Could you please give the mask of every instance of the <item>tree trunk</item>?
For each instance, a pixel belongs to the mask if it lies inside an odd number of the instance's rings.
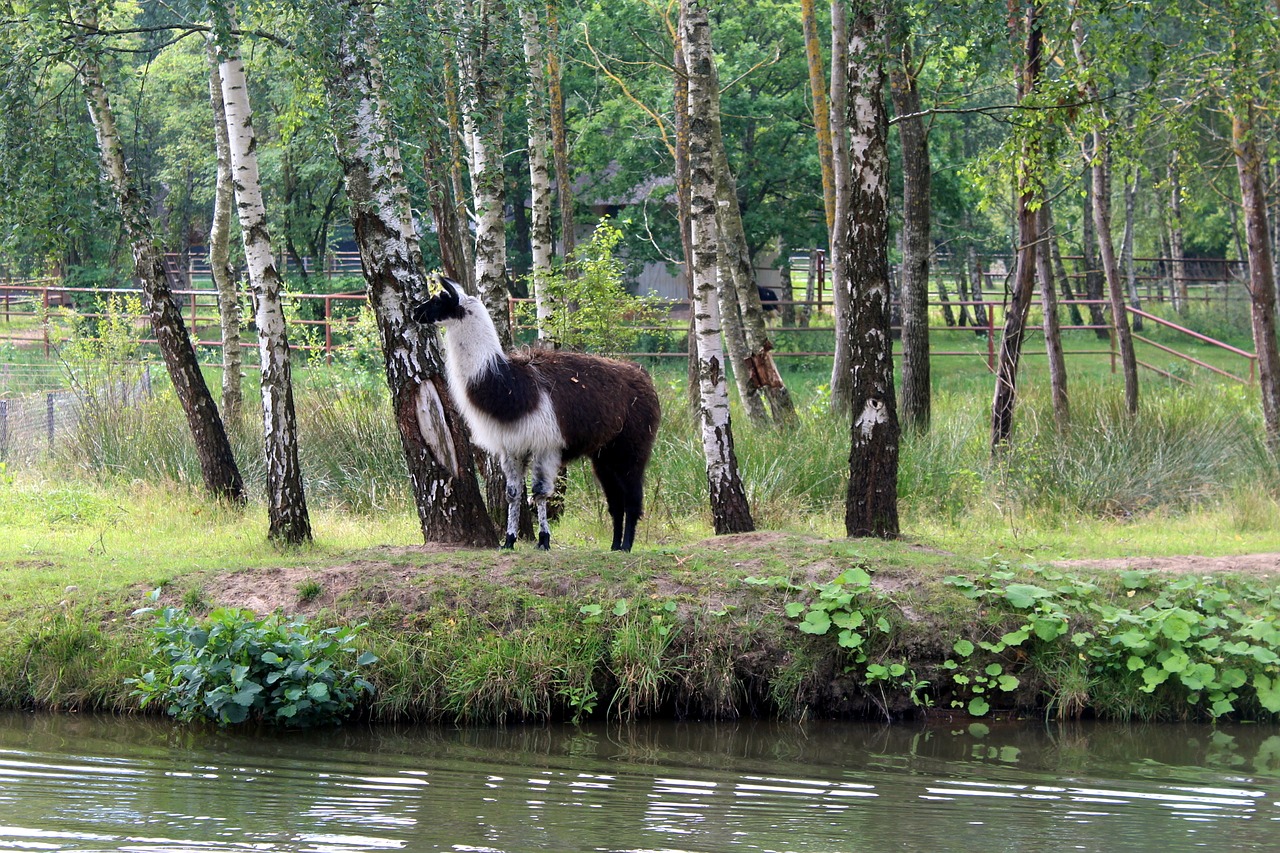
[[[736,461],[720,334],[720,321],[715,282],[718,245],[712,129],[714,102],[714,71],[706,0],[680,0],[680,30],[689,74],[689,149],[694,293],[701,406],[700,419],[714,530],[720,534],[752,531],[754,525]]]
[[[985,273],[982,261],[976,246],[973,242],[968,242],[966,250],[967,257],[971,273],[969,284],[970,290],[967,297],[972,305],[974,317],[973,324],[979,336],[986,336],[988,332],[989,320],[985,300]]]
[[[576,248],[576,239],[572,179],[569,166],[567,122],[560,61],[558,16],[555,0],[551,0],[547,5],[549,44],[547,55],[547,69],[553,157],[557,182],[557,192],[561,223],[561,245],[562,257],[566,264],[573,255]],[[565,266],[565,275],[573,275],[573,268]]]
[[[1030,209],[1034,194],[1029,179],[1040,151],[1032,140],[1024,139],[1019,156],[1021,161],[1016,171],[1019,177],[1015,208],[1018,250],[1015,261],[1012,293],[1006,315],[1000,345],[992,410],[991,447],[993,454],[1001,452],[1009,443],[1012,436],[1018,366],[1026,330],[1027,315],[1034,289],[1036,238],[1035,213]],[[1038,18],[1038,0],[1032,0],[1026,6],[1025,33],[1025,59],[1019,77],[1018,96],[1019,102],[1033,91],[1039,78],[1041,67],[1042,33]]]
[[[696,321],[694,308],[692,226],[689,157],[689,103],[688,68],[680,38],[676,38],[673,59],[673,103],[675,146],[675,180],[678,204],[678,219],[681,238],[688,310],[686,392],[690,414],[700,411],[700,399]]]
[[[1175,313],[1184,313],[1187,307],[1188,289],[1181,204],[1182,189],[1176,151],[1170,158],[1167,170],[1170,198],[1168,213],[1169,243],[1172,269],[1171,296]]]
[[[845,522],[847,536],[894,538],[899,534],[897,487],[900,430],[895,399],[890,318],[891,287],[888,257],[888,208],[889,162],[887,146],[888,121],[883,92],[885,79],[883,47],[887,11],[883,2],[858,2],[853,9],[848,30],[846,111],[844,121],[849,133],[847,198],[840,207],[847,222],[838,228],[846,237],[839,248],[845,256],[834,289],[845,293],[850,313],[846,323],[851,365],[851,442]]]
[[[221,395],[223,417],[234,425],[240,420],[243,404],[242,381],[243,360],[241,350],[241,310],[235,270],[230,261],[230,238],[234,191],[231,180],[230,144],[222,96],[216,49],[210,40],[207,45],[210,74],[210,95],[213,112],[217,158],[217,171],[214,208],[210,232],[208,257],[212,278],[218,293],[223,371]]]
[[[1136,358],[1126,305],[1124,289],[1111,231],[1111,173],[1110,140],[1105,127],[1109,119],[1102,106],[1098,86],[1091,81],[1085,84],[1086,94],[1094,106],[1095,124],[1092,130],[1092,152],[1086,152],[1085,161],[1092,177],[1092,212],[1112,316],[1112,327],[1116,335],[1124,381],[1126,410],[1131,417],[1137,414],[1139,393]],[[1090,64],[1085,52],[1085,36],[1076,1],[1071,0],[1073,45],[1076,61],[1087,78]]]
[[[361,255],[370,302],[378,322],[391,398],[425,541],[492,548],[499,536],[481,501],[470,440],[449,396],[443,369],[443,358],[435,332],[412,321],[407,313],[412,301],[424,298],[427,290],[411,217],[399,152],[382,95],[382,70],[377,58],[377,39],[371,0],[349,5],[338,51],[339,66],[323,81],[335,123],[338,155],[345,175],[352,222]]]
[[[830,404],[833,414],[844,418],[851,415],[853,402],[852,378],[853,364],[849,341],[850,333],[847,324],[852,311],[847,301],[847,290],[833,283],[847,280],[848,275],[842,268],[848,256],[848,212],[842,207],[850,199],[849,150],[847,118],[849,36],[845,0],[831,0],[832,40],[830,103],[833,153],[833,174],[836,188],[835,218],[828,255],[832,282],[832,308],[835,319],[835,332]]]
[[[921,114],[921,101],[904,24],[900,56],[890,61],[889,78],[902,153],[903,175],[903,236],[902,325],[902,415],[905,426],[917,432],[927,432],[931,414],[930,338],[929,329],[929,273],[932,244],[930,228],[931,212],[931,164],[928,143],[928,131]]]
[[[461,111],[458,101],[459,85],[455,65],[449,57],[456,52],[453,38],[445,38],[450,51],[443,60],[444,93],[443,97],[446,113],[446,122],[449,132],[446,150],[449,157],[448,176],[453,208],[447,219],[457,224],[457,228],[449,237],[460,251],[454,252],[458,275],[452,277],[461,284],[468,293],[475,294],[477,290],[473,239],[470,228],[471,218],[467,204],[468,196],[465,185],[463,162],[466,145],[463,138]]]
[[[1262,149],[1257,140],[1258,131],[1253,102],[1231,104],[1232,140],[1244,214],[1249,268],[1249,286],[1253,337],[1258,358],[1259,379],[1266,443],[1274,458],[1280,458],[1280,350],[1277,345],[1276,324],[1276,294],[1267,222],[1266,189],[1262,172]]]
[[[1045,198],[1041,204],[1045,207],[1049,231],[1047,238],[1049,242],[1052,258],[1054,274],[1059,284],[1062,299],[1068,303],[1068,314],[1071,324],[1075,326],[1084,326],[1084,320],[1070,282],[1060,248],[1060,243],[1053,218],[1051,205],[1049,199]]]
[[[754,266],[747,243],[733,177],[723,142],[719,113],[718,81],[714,77],[712,139],[716,187],[717,222],[722,248],[722,291],[733,291],[734,299],[721,299],[722,317],[727,333],[732,326],[741,327],[742,349],[731,354],[742,399],[752,420],[759,423],[766,422],[763,401],[767,399],[773,422],[784,425],[795,418],[794,406],[771,354],[773,347],[765,325]],[[730,301],[735,314],[728,311]]]
[[[547,338],[546,324],[552,310],[549,298],[545,292],[552,267],[553,242],[551,180],[548,154],[545,65],[545,54],[540,26],[535,9],[531,6],[523,6],[521,16],[528,82],[527,97],[529,152],[532,221],[531,225],[532,287],[535,304],[539,339]]]
[[[1130,306],[1136,309],[1141,309],[1141,300],[1138,287],[1134,251],[1136,198],[1140,176],[1140,168],[1131,165],[1132,179],[1125,182],[1124,190],[1125,218],[1121,250],[1121,259]],[[1140,333],[1143,328],[1143,318],[1136,314],[1131,317],[1133,330]]]
[[[830,107],[828,103],[826,81],[823,69],[823,58],[819,39],[814,0],[801,0],[801,19],[807,63],[819,162],[821,171],[825,213],[828,236],[834,227],[835,215],[835,182],[833,158],[833,148]]]
[[[80,57],[79,78],[86,97],[99,148],[102,167],[116,197],[126,237],[131,245],[135,266],[158,345],[193,437],[206,490],[216,497],[242,505],[245,501],[243,481],[216,405],[206,383],[181,314],[175,302],[162,252],[151,232],[144,205],[130,176],[110,103],[93,49],[86,42],[89,34],[97,30],[97,18],[92,14],[77,16],[75,42]]]
[[[464,284],[464,290],[469,277],[470,253],[467,247],[470,236],[469,231],[459,217],[460,206],[455,196],[452,178],[453,166],[446,154],[446,149],[434,134],[428,133],[423,145],[423,167],[428,199],[436,232],[442,268],[447,277]]]
[[[219,68],[229,141],[232,179],[254,307],[259,345],[269,539],[294,546],[311,540],[312,536],[298,453],[296,417],[292,391],[290,354],[281,294],[281,282],[273,256],[260,182],[255,137],[245,72],[231,35],[233,11],[225,5],[215,9],[215,42],[219,55]]]
[[[1089,323],[1094,329],[1095,336],[1101,340],[1110,340],[1109,324],[1106,319],[1102,301],[1104,296],[1105,280],[1098,254],[1098,241],[1096,209],[1098,202],[1094,186],[1093,171],[1088,165],[1097,153],[1085,150],[1085,160],[1082,223],[1082,252],[1084,267],[1084,294],[1090,318]],[[1090,142],[1086,144],[1091,147],[1094,143]]]
[[[1035,243],[1035,263],[1041,291],[1044,332],[1050,379],[1051,396],[1055,425],[1060,434],[1065,434],[1069,426],[1070,416],[1064,351],[1061,339],[1057,297],[1053,279],[1052,254],[1050,239],[1051,223],[1047,193],[1045,193],[1035,217],[1036,238]]]

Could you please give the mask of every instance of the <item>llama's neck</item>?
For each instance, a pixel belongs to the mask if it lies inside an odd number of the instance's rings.
[[[482,309],[478,317],[474,312],[461,321],[446,322],[444,336],[447,354],[446,364],[450,382],[456,393],[462,393],[468,383],[485,372],[492,363],[506,358],[497,331],[488,315]]]

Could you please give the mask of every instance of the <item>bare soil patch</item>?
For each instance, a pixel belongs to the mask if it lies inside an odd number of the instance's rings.
[[[1215,557],[1192,555],[1153,557],[1134,557],[1099,560],[1086,559],[1082,560],[1055,561],[1054,565],[1061,568],[1085,569],[1089,568],[1121,571],[1130,570],[1141,570],[1189,574],[1233,573],[1244,574],[1264,578],[1280,576],[1280,553],[1258,553]]]

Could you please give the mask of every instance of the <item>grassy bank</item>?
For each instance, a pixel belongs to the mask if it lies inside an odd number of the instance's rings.
[[[1073,375],[1073,430],[1055,433],[1033,366],[1027,372],[1013,451],[993,460],[986,445],[989,380],[950,361],[938,368],[931,432],[903,438],[900,479],[904,538],[892,543],[844,540],[842,524],[848,425],[827,415],[823,369],[786,371],[802,420],[785,431],[734,421],[740,465],[761,534],[712,538],[699,444],[682,411],[681,370],[655,367],[666,414],[648,483],[646,516],[632,555],[602,553],[608,518],[585,466],[570,469],[566,517],[557,525],[551,554],[422,548],[381,381],[351,366],[300,371],[298,401],[303,461],[317,542],[287,553],[268,546],[262,506],[238,513],[203,499],[180,412],[164,389],[140,405],[90,409],[73,438],[35,459],[10,459],[0,479],[0,704],[129,710],[139,706],[128,682],[149,665],[152,616],[133,616],[151,589],[163,588],[162,602],[201,618],[220,606],[305,615],[317,625],[366,624],[358,643],[380,659],[361,671],[379,689],[362,710],[378,718],[470,721],[639,716],[1002,714],[1098,715],[1117,718],[1270,717],[1278,678],[1275,578],[1228,561],[1214,574],[1198,562],[1170,571],[1136,571],[1122,560],[1144,557],[1280,552],[1276,469],[1263,447],[1254,390],[1214,385],[1185,389],[1146,387],[1139,418],[1124,417],[1115,380],[1104,368]],[[250,418],[231,429],[246,480],[261,489],[258,425]],[[1100,568],[1059,566],[1081,558],[1107,562]]]

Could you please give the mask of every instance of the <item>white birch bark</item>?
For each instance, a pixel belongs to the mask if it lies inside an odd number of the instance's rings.
[[[754,528],[735,457],[721,337],[719,303],[716,291],[716,272],[719,241],[716,219],[715,180],[711,133],[711,116],[713,92],[713,62],[706,0],[681,0],[681,32],[689,73],[690,165],[693,265],[694,314],[698,360],[701,432],[709,486],[714,528],[718,534],[749,531]]]
[[[552,312],[551,302],[545,290],[552,263],[553,246],[551,180],[548,153],[548,128],[550,119],[547,109],[545,62],[541,27],[535,8],[526,5],[521,12],[524,47],[528,79],[526,105],[528,117],[529,157],[531,196],[531,231],[532,287],[535,303],[538,338],[545,339],[548,335],[547,323]]]
[[[87,34],[97,29],[96,10],[92,4],[78,4],[72,11],[70,41],[76,50],[79,75],[98,145],[104,178],[110,185],[118,205],[123,226],[132,251],[136,275],[143,286],[144,300],[162,357],[191,432],[205,487],[211,494],[237,505],[245,504],[243,481],[216,405],[205,382],[180,310],[176,306],[163,257],[124,158],[123,147],[94,49],[87,44]]]
[[[230,262],[231,219],[234,205],[234,190],[231,177],[230,146],[216,50],[211,39],[207,44],[210,73],[210,98],[213,111],[217,162],[214,209],[209,240],[209,259],[211,274],[218,293],[223,371],[221,396],[223,416],[235,424],[241,416],[243,402],[242,385],[241,319],[239,296],[235,271]]]
[[[467,147],[476,224],[475,247],[476,288],[492,317],[504,347],[513,345],[506,278],[505,185],[502,157],[503,83],[495,66],[501,63],[495,53],[498,41],[490,30],[506,12],[504,0],[459,0],[456,11],[457,51],[464,142]]]
[[[337,67],[328,70],[324,84],[335,127],[335,143],[344,172],[352,225],[359,245],[369,301],[378,323],[388,385],[424,540],[482,547],[494,545],[499,538],[481,500],[471,445],[461,418],[451,404],[443,371],[443,357],[434,331],[413,322],[408,315],[410,303],[425,296],[427,287],[412,221],[398,143],[392,130],[382,92],[383,81],[372,1],[347,4],[341,11],[341,34],[335,50]]]
[[[833,311],[835,316],[835,339],[830,403],[833,414],[844,417],[852,415],[852,368],[848,329],[850,309],[846,290],[837,284],[847,278],[842,268],[848,253],[848,219],[845,206],[850,195],[850,175],[846,101],[848,92],[848,27],[845,0],[831,0],[832,40],[830,96],[830,115],[832,134],[833,175],[835,186],[834,212],[835,218],[828,255],[832,284]]]
[[[270,537],[293,545],[312,539],[298,453],[296,420],[291,383],[291,362],[281,294],[282,284],[273,257],[261,187],[246,74],[229,30],[218,33],[219,67],[228,133],[232,179],[253,301],[259,344]]]

